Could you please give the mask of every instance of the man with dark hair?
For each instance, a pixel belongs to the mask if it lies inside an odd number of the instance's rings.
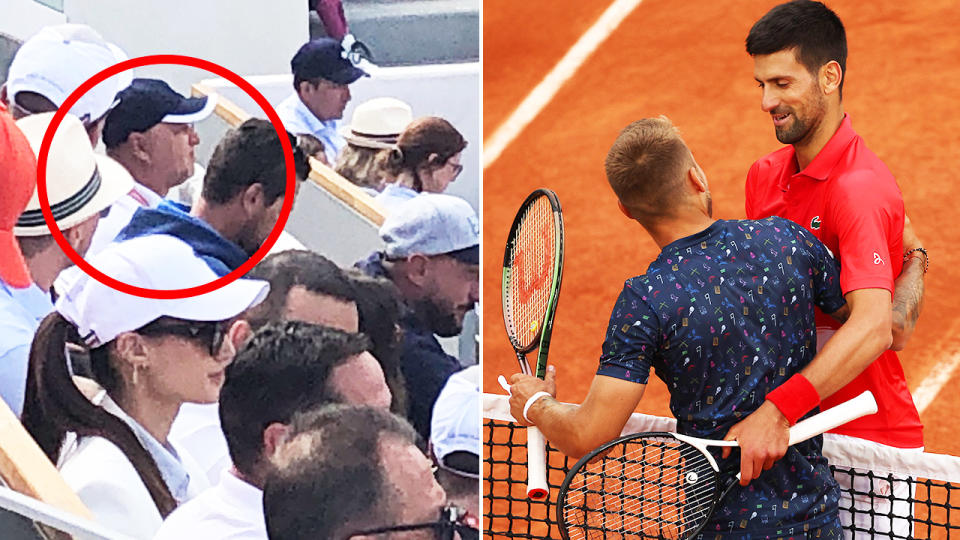
[[[342,269],[325,257],[312,251],[300,250],[290,250],[268,256],[249,273],[248,277],[264,280],[270,282],[270,293],[263,302],[247,314],[248,319],[255,330],[270,321],[297,320],[327,326],[355,333],[359,331],[358,310],[354,297],[354,289],[350,279]]]
[[[844,112],[841,93],[845,75],[847,48],[844,26],[836,14],[819,2],[797,0],[774,7],[751,27],[745,46],[754,61],[754,76],[762,91],[761,108],[771,116],[778,141],[788,145],[756,161],[746,179],[746,211],[748,219],[778,215],[798,223],[822,240],[841,261],[840,285],[851,308],[851,321],[883,333],[893,322],[893,350],[902,349],[913,330],[922,302],[927,256],[906,220],[902,195],[892,174],[852,128],[850,116]],[[843,388],[831,396],[823,395],[826,408],[870,389],[876,397],[881,411],[838,427],[833,433],[864,439],[882,446],[916,449],[923,447],[922,425],[895,351],[884,349],[854,366],[854,377],[842,378]],[[864,494],[856,501],[858,527],[887,533],[890,525],[889,483],[868,481],[852,490]],[[824,351],[838,345],[837,323],[818,312],[818,344]],[[910,536],[908,520],[896,520],[903,523],[899,534]],[[910,504],[892,513],[909,517]],[[884,517],[873,522],[872,509]],[[851,507],[851,501],[841,501],[842,507]],[[878,504],[870,509],[875,492]]]
[[[286,170],[283,149],[272,124],[262,119],[250,119],[226,134],[216,147],[207,168],[201,196],[192,210],[167,200],[154,209],[140,208],[118,237],[117,241],[153,234],[165,234],[178,237],[193,247],[197,256],[203,259],[220,277],[239,267],[262,245],[279,218],[286,186]],[[298,181],[305,179],[310,169],[305,157],[288,134],[293,151],[295,174]]]
[[[378,232],[385,245],[384,251],[375,253],[357,265],[369,275],[385,277],[391,280],[399,291],[406,308],[401,323],[404,334],[401,359],[401,369],[406,382],[409,405],[408,418],[422,436],[428,438],[433,405],[447,378],[461,368],[460,362],[443,350],[435,335],[449,338],[462,332],[464,315],[479,301],[479,229],[476,213],[466,201],[453,196],[438,194],[421,194],[387,217]]]
[[[309,410],[325,403],[340,402],[388,409],[391,397],[377,362],[368,351],[369,343],[363,336],[307,323],[290,321],[268,324],[254,334],[227,369],[219,404],[221,422],[234,468],[222,471],[218,485],[176,510],[164,524],[157,538],[265,538],[260,498],[269,459],[287,431],[287,426],[296,412]]]
[[[108,214],[99,222],[91,247],[90,253],[97,253],[109,244],[129,222],[138,208],[155,208],[160,205],[169,190],[181,184],[194,173],[194,148],[200,141],[193,124],[209,117],[216,105],[216,99],[207,97],[189,98],[182,96],[159,79],[134,79],[131,85],[117,95],[117,103],[105,118],[103,139],[107,154],[126,168],[135,180],[134,188],[125,196],[112,205]]]
[[[264,491],[263,503],[269,537],[278,540],[326,540],[375,537],[393,532],[398,535],[404,525],[420,525],[407,533],[416,537],[443,538],[440,531],[462,530],[459,511],[445,506],[446,495],[431,473],[431,463],[417,445],[417,435],[405,421],[387,412],[370,408],[332,405],[297,417],[286,440],[273,456],[274,468],[269,472]]]
[[[328,164],[337,163],[337,156],[347,142],[338,132],[338,121],[351,97],[349,85],[368,74],[353,63],[339,41],[329,38],[320,38],[304,44],[291,59],[294,93],[277,106],[277,113],[288,131],[296,135],[307,134],[316,137],[323,145]]]
[[[642,225],[662,250],[643,275],[627,280],[612,312],[597,374],[582,405],[567,405],[554,400],[556,371],[550,366],[545,380],[518,374],[512,377],[510,405],[513,417],[538,426],[550,442],[570,456],[579,456],[618,436],[643,394],[652,367],[668,388],[678,433],[704,438],[739,441],[741,484],[733,488],[706,525],[705,536],[734,538],[786,536],[786,530],[802,531],[806,538],[841,538],[837,503],[840,493],[821,450],[821,437],[787,447],[789,425],[815,410],[820,399],[838,390],[855,367],[890,345],[890,330],[874,332],[853,318],[838,330],[836,344],[815,355],[814,306],[843,319],[848,313],[838,283],[838,269],[825,246],[797,224],[775,217],[760,221],[714,220],[707,178],[673,125],[664,117],[637,121],[624,128],[607,155],[606,172],[623,214]],[[781,417],[780,423],[759,426],[742,420],[755,417]],[[737,460],[720,462],[723,469],[735,469]]]

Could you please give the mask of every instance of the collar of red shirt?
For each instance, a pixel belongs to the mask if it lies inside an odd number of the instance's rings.
[[[851,121],[849,114],[845,113],[840,126],[828,142],[807,166],[793,176],[800,175],[824,182],[847,148],[849,144],[857,135],[852,128]],[[785,192],[792,176],[784,176],[780,186]],[[790,158],[792,162],[796,164],[796,153],[792,146]]]

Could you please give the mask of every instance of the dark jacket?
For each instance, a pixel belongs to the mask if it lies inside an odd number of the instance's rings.
[[[189,214],[189,207],[168,201],[164,201],[156,209],[138,208],[129,224],[118,234],[117,242],[137,237],[158,234],[165,234],[179,238],[191,246],[198,257],[204,260],[211,269],[219,276],[223,276],[245,263],[250,256],[236,244],[226,238],[204,221]]]
[[[404,376],[408,397],[408,419],[425,440],[429,440],[430,426],[434,403],[450,375],[462,369],[459,360],[445,352],[433,332],[415,311],[405,306],[400,325],[404,333],[401,356],[401,370]],[[354,265],[370,276],[389,278],[382,264],[381,253],[376,253]]]

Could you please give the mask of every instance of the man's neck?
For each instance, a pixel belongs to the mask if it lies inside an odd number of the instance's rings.
[[[148,166],[144,166],[130,156],[121,152],[115,151],[112,152],[108,151],[108,155],[121,163],[138,183],[148,188],[161,197],[166,197],[169,190],[168,184],[161,179],[152,174],[153,172],[152,168]]]
[[[717,220],[702,213],[693,213],[673,218],[657,220],[656,222],[643,225],[660,249],[679,239],[699,233],[711,226]]]
[[[236,219],[237,215],[228,205],[211,205],[201,196],[194,205],[190,214],[205,222],[215,230],[223,237],[239,245],[240,225]]]
[[[46,292],[50,290],[56,278],[68,265],[66,259],[58,245],[54,244],[52,246],[26,260],[32,278],[34,282],[41,290]]]
[[[844,116],[843,108],[841,106],[833,109],[825,114],[817,129],[812,132],[808,138],[793,145],[795,150],[798,166],[798,170],[802,170],[807,167],[826,145],[839,128],[842,123]]]

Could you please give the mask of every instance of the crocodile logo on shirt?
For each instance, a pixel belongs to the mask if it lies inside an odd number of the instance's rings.
[[[820,216],[816,216],[811,219],[810,226],[811,230],[819,230],[821,226],[821,220]]]

